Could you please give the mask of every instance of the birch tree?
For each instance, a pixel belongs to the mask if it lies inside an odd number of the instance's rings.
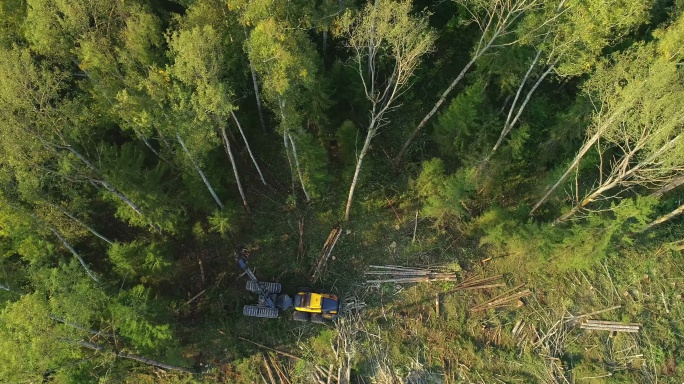
[[[612,63],[603,61],[584,88],[587,96],[595,103],[596,112],[584,143],[577,154],[561,177],[553,184],[533,207],[530,214],[534,213],[564,181],[580,163],[584,157],[602,137],[621,129],[628,129],[623,125],[629,118],[636,119],[634,113],[644,108],[653,108],[653,114],[660,108],[666,108],[666,103],[680,103],[676,90],[682,86],[676,80],[678,62],[684,55],[681,48],[684,43],[684,17],[679,17],[673,24],[664,29],[656,30],[653,34],[655,40],[647,45],[638,47],[622,56],[616,54]],[[651,127],[644,133],[653,132],[657,133],[661,129],[674,129],[679,115],[677,110],[671,115],[662,117],[662,121],[654,120]],[[623,144],[630,146],[622,149],[631,159],[641,148],[634,152],[631,141]],[[645,124],[634,120],[637,124],[627,140],[634,140],[640,138],[641,134],[637,135],[639,124]],[[672,181],[667,177],[659,177],[656,184],[666,184]],[[624,142],[618,140],[612,143],[619,146]],[[659,69],[663,74],[656,73],[651,67]],[[605,180],[601,177],[598,185],[603,185]],[[667,147],[664,151],[670,153],[671,148]],[[662,97],[662,101],[653,100]],[[649,185],[647,181],[640,185]],[[632,173],[626,174],[631,178]]]
[[[315,50],[304,31],[290,26],[289,19],[281,20],[263,15],[245,12],[245,21],[255,25],[246,46],[251,64],[263,80],[263,89],[265,98],[279,120],[278,132],[282,135],[284,147],[293,181],[298,180],[307,201],[311,200],[307,188],[307,182],[304,167],[310,168],[310,164],[302,164],[295,143],[299,136],[309,135],[303,129],[304,119],[300,103],[303,99],[302,95],[310,91],[317,79],[319,61]]]
[[[397,101],[408,88],[414,71],[424,55],[432,51],[436,35],[428,27],[428,15],[424,13],[414,16],[410,14],[412,7],[410,0],[397,2],[386,0],[366,4],[359,14],[346,13],[341,20],[342,29],[341,34],[352,53],[352,59],[360,77],[366,99],[370,102],[369,122],[366,128],[366,136],[362,147],[358,154],[354,173],[348,195],[344,217],[349,220],[353,198],[364,159],[372,140],[389,122],[387,114],[398,107]]]
[[[488,159],[496,152],[518,121],[533,95],[543,81],[550,75],[555,74],[565,78],[579,76],[586,73],[592,69],[606,47],[614,44],[634,29],[648,20],[652,0],[631,1],[627,0],[617,2],[608,0],[599,0],[592,2],[591,12],[587,12],[585,4],[576,0],[562,0],[558,2],[546,2],[543,8],[526,14],[516,32],[521,44],[534,46],[536,53],[520,83],[509,109],[505,122],[498,139],[486,159]],[[520,97],[524,88],[528,88],[523,100]],[[536,77],[531,86],[526,83]]]
[[[596,74],[598,79],[594,86],[607,86],[608,89],[599,89],[599,97],[610,98],[612,93],[635,92],[629,99],[636,101],[626,108],[622,105],[607,105],[606,108],[618,108],[622,111],[612,124],[602,127],[600,135],[603,146],[617,152],[608,162],[608,170],[604,176],[604,164],[599,164],[599,179],[569,211],[558,218],[554,223],[560,223],[589,208],[591,203],[618,196],[627,189],[662,187],[676,180],[684,170],[684,111],[681,107],[684,102],[684,85],[681,81],[681,74],[676,63],[658,56],[653,57],[653,45],[646,45],[625,54],[616,56],[614,65],[609,64]],[[605,154],[603,150],[599,149],[601,157]],[[605,99],[601,102],[611,103]]]
[[[414,129],[405,142],[397,155],[392,159],[395,165],[399,164],[412,142],[435,114],[446,100],[455,87],[459,84],[473,65],[485,54],[494,49],[500,49],[517,43],[513,33],[513,27],[525,14],[538,8],[545,2],[541,0],[456,0],[465,7],[480,31],[480,35],[475,44],[469,60],[456,77],[441,94],[439,99]]]
[[[15,291],[19,297],[10,302],[5,302],[0,312],[0,358],[0,379],[4,382],[30,382],[39,381],[77,369],[80,364],[86,364],[91,374],[125,375],[128,369],[106,352],[121,353],[116,356],[167,369],[188,369],[142,357],[138,353],[165,349],[173,345],[169,325],[156,323],[149,312],[150,306],[149,291],[139,286],[129,289],[117,289],[118,294],[108,295],[101,287],[82,277],[75,262],[52,268],[38,268],[32,273],[30,286],[36,290],[27,293]]]

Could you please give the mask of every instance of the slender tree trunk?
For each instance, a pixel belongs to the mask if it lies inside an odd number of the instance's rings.
[[[681,185],[684,184],[684,175],[681,175],[673,180],[669,183],[658,190],[654,192],[649,196],[654,197],[658,197],[658,198],[664,195],[664,194]]]
[[[286,118],[284,112],[285,101],[278,95],[278,101],[281,118],[281,127],[283,131],[283,142],[285,149],[288,161],[292,182],[292,187],[293,195],[296,195],[295,184],[296,184],[293,164],[290,153],[290,146],[288,138],[288,132],[285,126],[285,120]]]
[[[604,130],[618,117],[618,113],[615,113],[603,124],[599,127],[594,135],[584,143],[580,150],[571,164],[566,171],[557,181],[552,187],[548,189],[544,196],[537,202],[530,212],[531,216],[546,200],[551,194],[579,164],[581,160],[584,156],[597,141],[603,133]]]
[[[292,147],[293,155],[295,161],[296,171],[297,171],[301,186],[307,202],[311,200],[309,195],[306,190],[303,179],[298,159],[298,156],[296,148],[295,143],[291,135],[288,132],[287,136],[290,142]]]
[[[64,238],[55,228],[49,228],[52,233],[62,242],[64,246],[70,250],[72,254],[76,257],[86,272],[95,282],[99,283],[98,279],[90,269],[82,258],[76,251]]]
[[[236,124],[246,146],[247,151],[258,173],[263,184],[267,185],[263,175],[259,166],[252,152],[249,144],[240,123],[235,113],[231,109],[231,114]]]
[[[102,186],[117,197],[124,202],[138,214],[143,217],[146,218],[146,217],[139,207],[134,203],[124,194],[119,191],[104,180],[100,180],[92,179],[91,182],[96,184],[100,184]],[[156,223],[150,222],[150,224],[158,233],[162,233],[161,229]]]
[[[646,159],[641,161],[629,169],[629,166],[637,152],[641,150],[646,143],[645,138],[641,143],[637,143],[628,154],[626,154],[614,168],[619,172],[609,178],[604,184],[600,186],[578,204],[574,206],[571,210],[554,221],[553,225],[561,223],[570,218],[580,210],[601,197],[603,193],[623,183],[629,179],[640,170],[650,164],[671,147],[674,146],[682,135],[679,135],[669,141],[652,154]]]
[[[51,314],[47,316],[53,320],[57,322],[61,323],[75,329],[83,331],[96,336],[114,337],[114,334],[105,333],[98,331],[76,324],[69,322],[62,318]]]
[[[679,215],[683,213],[684,213],[684,203],[677,208],[671,212],[667,214],[662,216],[648,224],[648,225],[641,230],[643,232],[648,230],[655,226],[670,220]]]
[[[162,158],[157,150],[154,149],[149,142],[146,136],[141,132],[140,133],[138,129],[133,128],[133,129],[136,134],[143,142],[155,155],[161,159]],[[129,124],[131,124],[130,121]]]
[[[192,370],[184,367],[176,366],[167,364],[153,360],[137,355],[133,354],[129,354],[122,352],[115,352],[115,355],[122,358],[134,360],[145,364],[150,365],[164,369],[168,370],[179,371],[190,373],[197,373]],[[96,344],[89,342],[84,341],[80,341],[76,343],[80,346],[99,352],[106,352],[106,348]]]
[[[232,152],[228,138],[226,134],[225,127],[221,126],[221,131],[224,143],[225,148],[231,164],[234,174],[240,195],[242,199],[244,205],[247,212],[250,213],[250,209],[247,202],[242,186]]]
[[[103,235],[98,232],[94,229],[83,222],[67,211],[57,205],[53,204],[48,204],[55,208],[64,214],[89,231],[94,235],[111,245],[113,245],[113,242]]]
[[[156,129],[156,131],[159,135],[159,137],[164,145],[164,146],[171,154],[173,151],[171,145],[163,133],[158,129]]]
[[[143,213],[141,209],[134,203],[124,194],[119,191],[114,187],[104,180],[100,180],[92,179],[91,182],[99,184],[123,201],[130,207],[138,214],[143,217],[147,217]],[[103,176],[99,169],[95,166],[71,146],[65,146],[61,148],[64,148],[68,150],[78,158],[90,169],[99,176]],[[150,224],[157,232],[161,233],[161,229],[155,222]]]
[[[0,289],[22,296],[26,294],[25,292],[11,288],[9,285],[0,283]]]
[[[251,59],[250,61],[248,57],[248,61],[252,79],[258,111],[262,133],[267,135],[267,129],[264,116],[263,109],[263,105],[259,87],[257,75],[251,63]],[[245,36],[245,40],[249,38],[246,28],[242,28]]]
[[[589,204],[593,202],[601,196],[605,192],[617,185],[618,184],[617,180],[602,186],[586,197],[580,202],[574,206],[571,210],[557,218],[551,225],[556,225],[566,221],[573,216],[578,212]]]
[[[525,103],[520,107],[516,116],[511,123],[512,115],[522,91],[533,69],[536,65],[541,55],[541,50],[539,50],[521,82],[508,112],[507,118],[500,136],[495,145],[486,159],[487,160],[494,154],[503,141],[505,137],[510,131],[513,125],[515,124],[531,94],[536,88],[536,87],[545,76],[543,74],[528,94]]]
[[[201,177],[205,185],[210,192],[220,209],[223,209],[224,207],[223,203],[221,202],[213,188],[204,173],[193,159],[191,154],[186,145],[182,139],[179,133],[177,131],[176,137],[181,146],[191,162],[193,166],[198,173]]]
[[[262,133],[265,134],[268,132],[266,127],[263,109],[263,105],[260,93],[257,76],[250,62],[250,68],[253,84],[258,111],[259,119],[260,121],[260,125],[262,129]]]
[[[353,197],[362,165],[363,159],[369,147],[371,140],[374,135],[376,131],[375,125],[377,121],[373,120],[370,125],[365,141],[358,158],[353,177],[346,204],[345,215],[345,221],[349,221],[350,217],[350,212],[353,200]]]
[[[127,122],[130,125],[134,132],[143,142],[156,156],[161,158],[160,154],[152,147],[145,135],[141,132],[128,120],[124,118],[123,120]],[[85,77],[91,80],[95,84],[95,88],[99,90],[103,89],[99,85],[99,81],[93,78],[89,72],[85,70],[83,70]],[[101,91],[101,93],[111,106],[114,107],[115,104],[109,96],[105,92]],[[72,62],[81,68],[81,64],[72,58]]]
[[[295,188],[295,177],[293,169],[294,169],[290,153],[290,145],[288,144],[288,140],[287,133],[285,130],[283,133],[283,141],[287,159],[291,175],[292,185],[292,190],[294,195],[296,193]]]

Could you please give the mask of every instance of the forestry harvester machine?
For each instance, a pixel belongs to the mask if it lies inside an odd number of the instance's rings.
[[[259,295],[258,303],[254,305],[244,305],[243,310],[243,315],[252,317],[271,318],[277,318],[281,311],[294,307],[293,319],[297,321],[310,321],[316,323],[324,323],[337,317],[340,307],[340,302],[337,296],[326,293],[317,293],[308,288],[300,288],[298,293],[292,298],[286,294],[281,293],[281,283],[260,282],[246,264],[249,255],[241,245],[236,249],[238,266],[245,271],[248,278],[246,289]]]

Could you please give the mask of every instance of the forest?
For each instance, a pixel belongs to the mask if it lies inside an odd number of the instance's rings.
[[[0,383],[245,383],[295,384],[404,383],[682,383],[684,371],[684,0],[0,0]],[[260,280],[278,282],[291,294],[304,286],[337,294],[345,306],[336,320],[325,324],[295,322],[286,310],[277,319],[245,318],[241,309],[258,298],[244,288],[247,278],[237,265],[235,249],[242,244],[250,252],[249,266]],[[322,251],[332,229],[339,228],[334,246]]]

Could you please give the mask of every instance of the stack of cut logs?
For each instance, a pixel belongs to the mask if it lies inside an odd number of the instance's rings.
[[[368,284],[383,283],[414,283],[434,281],[456,281],[458,276],[454,273],[428,269],[417,269],[400,266],[395,266],[391,265],[385,266],[378,266],[370,265],[371,270],[364,273],[368,275],[376,276],[378,278],[366,280]]]

